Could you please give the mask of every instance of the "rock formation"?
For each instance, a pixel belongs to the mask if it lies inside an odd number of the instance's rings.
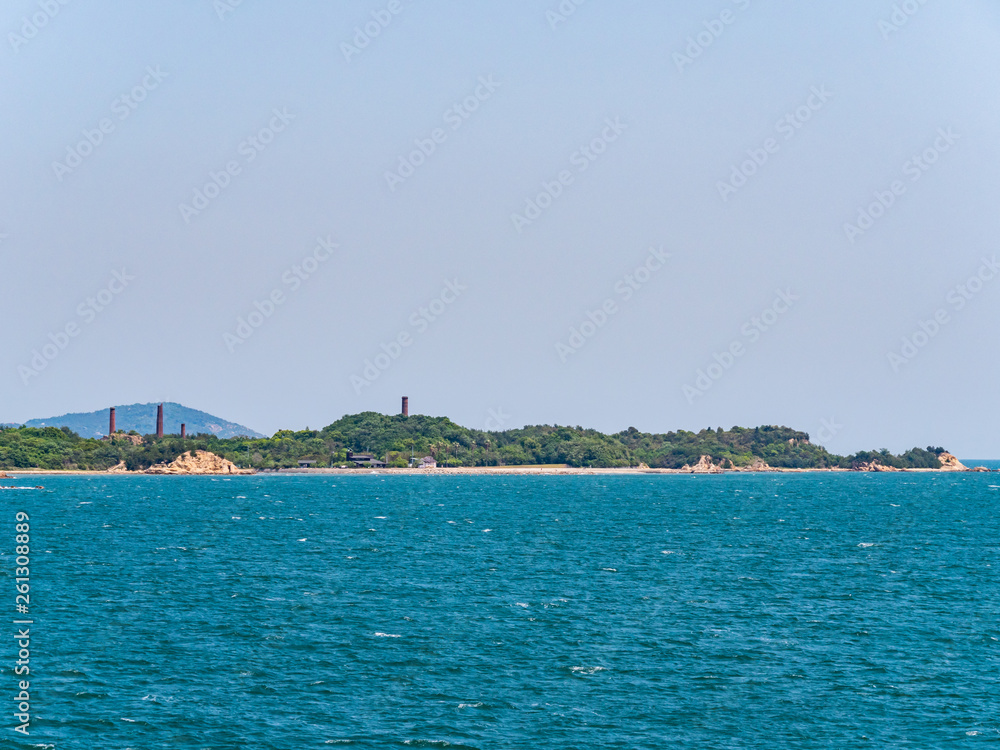
[[[681,470],[697,474],[710,474],[723,473],[724,470],[719,466],[713,465],[711,456],[707,455],[702,455],[698,463],[693,467],[687,465]]]
[[[114,466],[107,469],[107,473],[127,473],[128,470],[124,461],[120,461],[119,463]]]
[[[120,432],[100,438],[104,441],[107,441],[112,443],[120,441],[124,441],[129,442],[133,445],[137,446],[141,445],[145,442],[141,436]]]
[[[252,474],[256,472],[252,469],[240,469],[233,463],[213,453],[201,450],[197,450],[193,455],[190,451],[180,456],[169,464],[158,464],[151,467],[144,472],[148,474]]]
[[[968,468],[961,463],[955,456],[949,453],[943,453],[938,456],[938,458],[942,465],[941,471],[968,471]]]
[[[870,462],[858,462],[852,465],[852,470],[862,472],[893,472],[904,471],[901,469],[881,464],[877,459]]]

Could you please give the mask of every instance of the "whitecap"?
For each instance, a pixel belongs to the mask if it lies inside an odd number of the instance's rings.
[[[519,606],[523,608],[529,608],[529,603],[515,602],[516,606]]]
[[[491,529],[484,529],[483,532],[486,533],[490,532],[493,530]]]
[[[394,638],[400,638],[402,635],[384,633],[382,632],[376,632],[373,634],[375,637]]]
[[[860,543],[856,546],[864,548],[868,548],[874,546],[874,543]]]
[[[458,709],[469,708],[478,708],[484,705],[482,702],[478,702],[474,703],[462,703],[458,705]]]
[[[296,541],[303,542],[307,541],[307,538],[301,538],[303,539],[299,539]]]
[[[603,568],[600,570],[604,571],[609,572],[617,572],[617,569],[611,568]]]
[[[605,668],[597,666],[593,667],[575,666],[570,668],[573,673],[593,674],[600,671],[605,671]]]
[[[664,550],[660,552],[662,553],[660,554],[669,555],[676,554],[676,552],[671,550]]]
[[[382,516],[378,516],[380,517],[376,517],[374,518],[380,520],[384,520],[388,517]]]
[[[242,520],[242,518],[238,516],[232,516],[231,519],[234,520]]]

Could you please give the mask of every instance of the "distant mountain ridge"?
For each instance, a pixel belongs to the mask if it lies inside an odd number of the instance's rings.
[[[225,420],[213,415],[172,402],[164,402],[164,433],[169,434],[179,434],[182,422],[186,425],[187,434],[192,436],[201,433],[210,433],[224,439],[242,436],[261,438],[265,436],[243,425]],[[28,427],[66,427],[85,438],[103,437],[107,434],[109,423],[109,409],[86,413],[74,413],[43,419],[35,419],[24,423]],[[116,430],[127,432],[133,430],[143,435],[155,433],[157,402],[144,404],[116,405]]]

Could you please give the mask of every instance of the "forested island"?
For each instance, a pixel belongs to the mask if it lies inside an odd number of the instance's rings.
[[[675,469],[696,465],[706,455],[720,468],[768,467],[790,469],[849,469],[874,465],[891,469],[940,469],[943,447],[915,448],[896,456],[885,450],[860,452],[850,456],[838,456],[811,442],[807,433],[780,426],[682,431],[650,435],[632,428],[610,435],[580,427],[542,425],[494,432],[465,428],[444,417],[388,415],[368,412],[344,417],[321,430],[279,431],[269,438],[234,437],[222,439],[212,434],[197,434],[183,439],[177,435],[156,436],[120,433],[108,438],[82,438],[68,428],[0,427],[0,469],[105,470],[118,466],[133,472],[170,462],[189,451],[209,451],[241,467],[269,470],[298,467],[303,462],[314,468],[349,466],[349,453],[365,452],[392,467],[411,466],[411,457],[431,456],[439,467],[481,467],[559,465],[583,468],[645,467]]]

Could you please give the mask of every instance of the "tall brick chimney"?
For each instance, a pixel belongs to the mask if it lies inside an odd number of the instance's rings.
[[[116,411],[115,407],[111,407],[109,417],[109,436],[116,434]]]
[[[186,439],[186,424],[182,422],[181,427],[181,437],[182,439]]]
[[[162,438],[164,434],[164,426],[163,407],[162,403],[158,405],[157,411],[156,432],[156,438]]]
[[[408,397],[403,395],[402,400],[402,416],[408,416]]]

